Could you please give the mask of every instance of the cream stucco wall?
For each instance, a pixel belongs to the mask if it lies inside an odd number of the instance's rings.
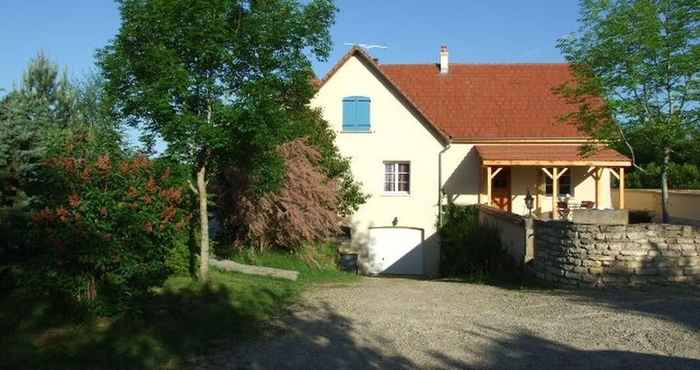
[[[398,226],[415,227],[424,229],[424,272],[429,275],[436,275],[439,256],[436,229],[439,193],[438,180],[438,154],[443,148],[442,144],[396,94],[358,58],[352,56],[320,89],[312,102],[312,106],[321,108],[325,118],[337,132],[336,144],[343,155],[351,158],[352,171],[355,179],[362,183],[363,191],[371,197],[352,217],[353,243],[358,249],[367,244],[368,228],[372,227],[391,226],[394,218],[398,218]],[[342,99],[348,96],[366,96],[371,99],[370,116],[371,129],[369,133],[342,133]],[[384,190],[384,161],[408,161],[411,166],[411,185],[410,194],[405,196],[385,195]]]
[[[669,202],[668,207],[670,222],[689,224],[700,225],[700,190],[671,190],[669,193]],[[644,210],[653,211],[654,215],[656,221],[660,221],[662,213],[661,204],[661,191],[657,189],[625,189],[625,207],[632,210]],[[614,189],[612,193],[613,201],[615,205],[619,204],[619,189]]]

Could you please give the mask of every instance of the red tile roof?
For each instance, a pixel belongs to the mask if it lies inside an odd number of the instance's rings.
[[[586,138],[573,125],[559,122],[558,117],[576,110],[575,106],[569,104],[561,97],[554,94],[552,89],[571,79],[568,64],[450,64],[448,74],[441,75],[437,64],[400,65],[383,64],[377,66],[426,116],[435,125],[453,139],[554,138]]]
[[[477,145],[476,149],[483,162],[495,164],[496,163],[517,162],[522,165],[528,165],[524,162],[557,162],[563,164],[577,162],[578,165],[596,165],[596,163],[609,163],[621,166],[630,166],[631,162],[629,158],[610,148],[602,147],[586,156],[581,155],[581,147],[578,145],[543,145],[518,144],[514,145]]]

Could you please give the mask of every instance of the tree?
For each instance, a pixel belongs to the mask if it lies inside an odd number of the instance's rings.
[[[121,0],[120,5],[122,25],[114,41],[98,53],[106,82],[106,90],[118,113],[133,124],[142,123],[151,135],[159,135],[167,142],[169,153],[191,164],[196,185],[191,187],[198,197],[200,229],[200,275],[203,280],[207,279],[209,248],[208,221],[208,180],[218,165],[244,162],[257,182],[273,188],[283,181],[283,162],[276,153],[277,146],[282,144],[295,111],[305,110],[313,93],[311,65],[307,54],[325,60],[330,50],[329,27],[333,22],[336,9],[330,0],[310,0],[303,5],[296,0]]]
[[[46,148],[46,139],[52,130],[69,126],[74,112],[77,92],[68,79],[65,73],[59,78],[58,66],[50,61],[42,52],[31,60],[23,76],[19,87],[0,100],[0,185],[0,203],[4,206],[20,206],[28,201],[26,197],[26,185],[35,175]]]
[[[113,154],[102,152],[103,146],[91,130],[83,129],[65,137],[52,145],[41,169],[43,190],[36,195],[38,205],[32,213],[31,258],[28,264],[27,283],[35,288],[44,287],[52,293],[97,308],[100,313],[112,313],[116,310],[130,307],[138,299],[152,293],[152,288],[161,285],[170,273],[168,258],[189,225],[189,214],[181,205],[186,202],[183,183],[164,163],[151,160],[141,154],[135,155],[127,153]]]
[[[258,195],[247,186],[245,171],[232,168],[225,170],[220,179],[220,206],[227,218],[228,229],[235,245],[257,245],[261,248],[274,246],[293,250],[302,247],[305,243],[321,241],[338,233],[341,220],[338,208],[340,201],[340,189],[337,183],[327,175],[319,164],[322,160],[322,153],[303,139],[297,139],[281,145],[279,150],[287,168],[284,186],[278,191]]]
[[[582,0],[581,5],[581,27],[579,32],[559,40],[559,47],[570,64],[576,82],[566,84],[558,90],[561,94],[580,106],[580,110],[562,119],[570,119],[594,138],[624,149],[638,166],[635,153],[641,147],[655,161],[661,164],[661,178],[663,221],[668,223],[668,176],[673,162],[698,129],[700,120],[700,0]],[[603,97],[604,104],[592,97]]]

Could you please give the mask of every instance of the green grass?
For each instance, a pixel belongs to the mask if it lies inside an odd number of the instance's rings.
[[[16,291],[0,298],[0,369],[30,368],[35,369],[187,369],[194,365],[188,359],[251,339],[265,332],[269,320],[283,314],[303,290],[313,285],[328,283],[350,283],[358,277],[337,271],[325,252],[311,266],[297,257],[278,252],[259,255],[238,255],[235,259],[266,266],[300,270],[300,278],[297,282],[215,271],[211,271],[210,280],[206,285],[185,276],[171,277],[150,301],[144,303],[142,313],[137,320],[132,316],[110,319],[103,318],[77,319],[75,314],[65,316],[51,306],[48,299]]]

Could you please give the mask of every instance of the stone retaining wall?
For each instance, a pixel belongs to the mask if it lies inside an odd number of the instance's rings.
[[[630,286],[671,283],[700,283],[700,228],[688,226],[661,224],[603,225],[578,224],[562,221],[534,221],[535,247],[534,271],[537,277],[562,287],[587,286]]]

